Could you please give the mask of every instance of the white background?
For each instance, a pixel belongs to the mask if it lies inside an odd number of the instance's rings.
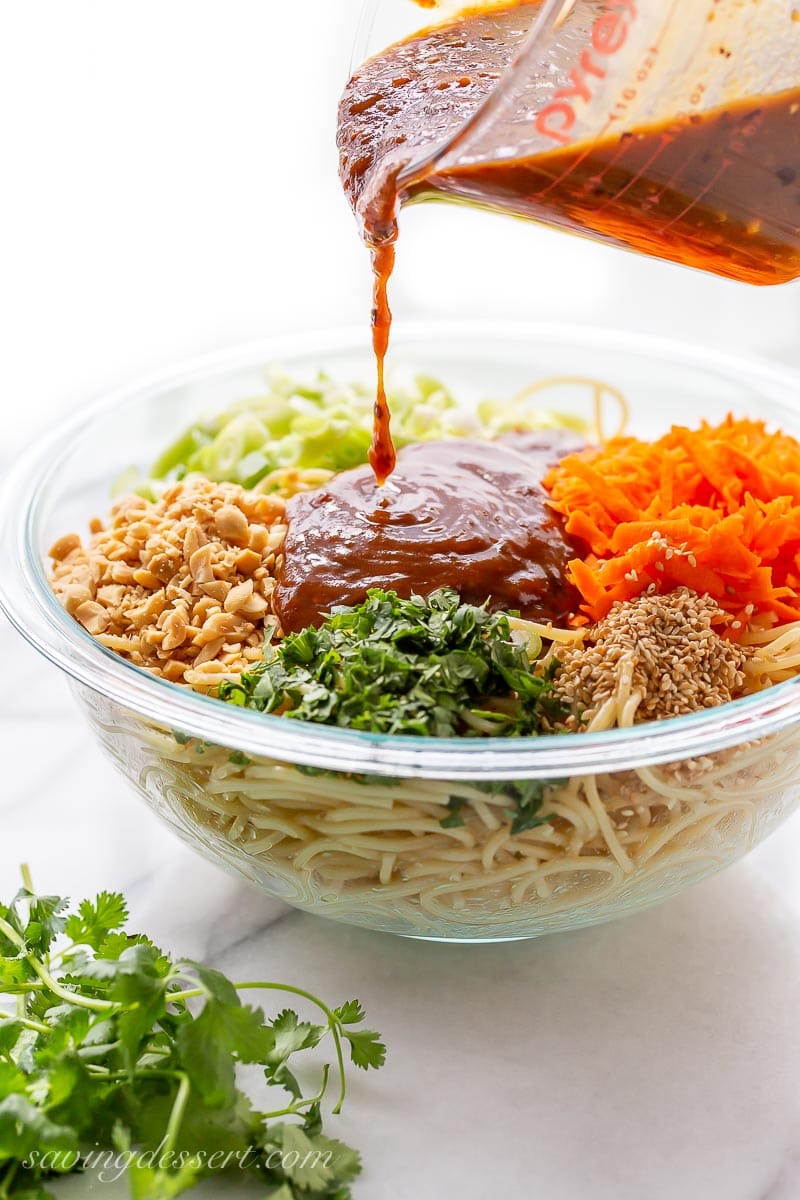
[[[0,402],[3,414],[1,459],[60,411],[157,365],[273,332],[368,320],[369,266],[337,180],[334,109],[349,66],[360,0],[135,0],[0,0]],[[393,303],[398,317],[464,314],[577,320],[653,331],[800,360],[800,292],[795,285],[766,291],[715,279],[504,219],[446,207],[422,206],[406,213]]]

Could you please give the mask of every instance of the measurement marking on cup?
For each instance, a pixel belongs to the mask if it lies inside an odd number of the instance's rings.
[[[575,104],[579,100],[591,102],[599,79],[603,80],[609,75],[604,60],[612,57],[620,51],[627,42],[632,25],[639,15],[635,0],[608,0],[605,9],[597,18],[591,30],[590,43],[581,53],[578,63],[569,73],[570,86],[562,87],[554,93],[554,99],[540,111],[535,120],[535,127],[540,134],[562,145],[570,145],[570,133],[577,119]]]
[[[609,123],[620,120],[628,113],[631,103],[639,96],[640,86],[626,88],[622,94],[622,98],[615,103],[608,116]],[[652,46],[648,50],[642,63],[635,76],[636,82],[640,85],[646,82],[656,64],[659,52],[657,46]]]

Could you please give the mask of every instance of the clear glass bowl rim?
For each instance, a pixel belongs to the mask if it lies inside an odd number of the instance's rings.
[[[366,329],[339,328],[278,336],[198,358],[154,374],[87,405],[39,439],[15,462],[0,492],[0,551],[5,568],[0,575],[0,607],[29,643],[76,682],[150,721],[206,742],[260,756],[319,769],[394,777],[474,780],[551,779],[632,769],[701,756],[776,732],[800,720],[800,677],[721,707],[626,730],[505,740],[474,740],[387,736],[306,724],[236,708],[151,676],[100,645],[64,612],[50,590],[37,547],[37,524],[49,485],[62,461],[95,418],[123,404],[150,400],[167,389],[195,384],[232,371],[263,367],[272,361],[337,352],[368,352],[369,340]],[[769,382],[800,402],[800,373],[770,362],[652,336],[578,325],[460,320],[396,324],[392,346],[396,353],[406,342],[479,341],[594,347],[720,372],[740,381]]]

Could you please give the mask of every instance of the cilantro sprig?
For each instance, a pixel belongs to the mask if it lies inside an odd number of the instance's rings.
[[[47,1200],[47,1180],[77,1171],[100,1150],[111,1152],[126,1165],[131,1195],[136,1200],[171,1200],[222,1169],[246,1172],[263,1182],[271,1200],[349,1200],[350,1184],[362,1169],[357,1152],[323,1132],[323,1105],[332,1069],[324,1065],[317,1088],[307,1095],[296,1074],[295,1057],[331,1039],[339,1081],[333,1112],[340,1112],[346,1093],[345,1047],[354,1066],[365,1070],[382,1066],[386,1051],[377,1034],[361,1027],[366,1015],[356,999],[335,1009],[302,988],[275,982],[233,983],[219,972],[192,960],[173,960],[144,936],[124,932],[128,912],[122,895],[105,892],[73,909],[60,897],[35,895],[29,877],[10,905],[0,905],[0,1200]],[[323,1016],[319,1024],[304,1020],[287,1008],[270,1020],[261,1010],[242,1004],[241,991],[285,992],[314,1006]],[[260,1066],[267,1096],[281,1097],[273,1110],[257,1109],[237,1084],[240,1065]]]
[[[426,598],[401,599],[395,592],[372,589],[360,606],[335,608],[319,628],[308,628],[266,648],[265,659],[236,682],[222,683],[218,696],[230,703],[268,713],[278,712],[289,718],[378,733],[446,737],[514,737],[537,734],[545,718],[560,713],[548,674],[535,668],[541,645],[515,641],[507,615],[464,603],[453,589],[440,589]]]

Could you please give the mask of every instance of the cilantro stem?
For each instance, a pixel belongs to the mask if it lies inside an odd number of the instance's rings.
[[[188,1075],[182,1071],[148,1070],[138,1070],[136,1078],[165,1078],[178,1080],[179,1084],[164,1136],[159,1148],[162,1159],[169,1158],[175,1148],[191,1093],[191,1083]],[[93,1064],[87,1064],[87,1071],[102,1078],[104,1083],[126,1083],[129,1078],[128,1073],[124,1071],[112,1072]]]
[[[235,990],[272,990],[294,995],[307,1000],[321,1010],[325,1015],[334,1043],[340,1082],[338,1099],[332,1111],[335,1116],[341,1112],[346,1096],[346,1072],[340,1030],[340,1022],[336,1015],[319,997],[303,989],[280,983],[249,981],[234,983]],[[194,988],[186,991],[168,994],[167,998],[170,1003],[184,1003],[188,1000],[204,996],[207,992],[202,988]]]
[[[275,983],[251,982],[235,983],[236,990],[274,990],[296,995],[307,1000],[316,1006],[326,1015],[334,1043],[340,1080],[339,1096],[332,1111],[336,1116],[341,1112],[346,1096],[346,1073],[340,1031],[340,1023],[334,1012],[318,997],[312,993],[293,986]]]
[[[0,932],[15,946],[21,951],[25,959],[45,986],[58,997],[68,1003],[97,1012],[103,1012],[115,1008],[113,1002],[99,998],[91,998],[65,988],[55,980],[42,962],[29,952],[25,941],[6,920],[0,917]]]
[[[84,1065],[89,1073],[101,1077],[106,1082],[113,1083],[117,1082],[124,1083],[129,1081],[130,1077],[129,1072],[121,1070],[117,1071],[112,1071],[108,1068],[89,1062]],[[173,1079],[181,1077],[182,1073],[176,1070],[142,1069],[136,1069],[136,1078],[150,1078]]]
[[[184,1072],[177,1072],[176,1076],[180,1081],[177,1094],[171,1111],[163,1142],[162,1158],[168,1158],[174,1150],[191,1092],[191,1085],[188,1075]]]
[[[31,870],[28,863],[22,863],[19,867],[24,889],[33,897],[35,892]],[[53,957],[47,956],[46,965],[51,968],[55,963],[61,960],[65,955],[77,946],[74,942],[65,947]]]
[[[10,1189],[18,1170],[19,1166],[19,1162],[12,1162],[5,1177],[0,1184],[0,1199],[7,1200],[10,1195]]]
[[[26,945],[16,932],[4,919],[0,918],[0,931],[22,951],[26,960],[42,982],[53,994],[67,1003],[96,1012],[104,1012],[115,1009],[114,1002],[98,998],[87,997],[78,992],[72,991],[64,987],[55,980],[41,961],[27,951]]]
[[[28,1030],[46,1035],[51,1033],[50,1027],[40,1023],[32,1021],[21,1015],[14,1017],[9,1013],[4,1012],[0,1012],[0,1020],[14,1020]]]
[[[323,1080],[317,1095],[312,1098],[303,1098],[282,1109],[263,1114],[264,1120],[273,1120],[284,1116],[297,1114],[321,1102],[327,1089],[330,1068],[326,1063],[323,1069]]]

